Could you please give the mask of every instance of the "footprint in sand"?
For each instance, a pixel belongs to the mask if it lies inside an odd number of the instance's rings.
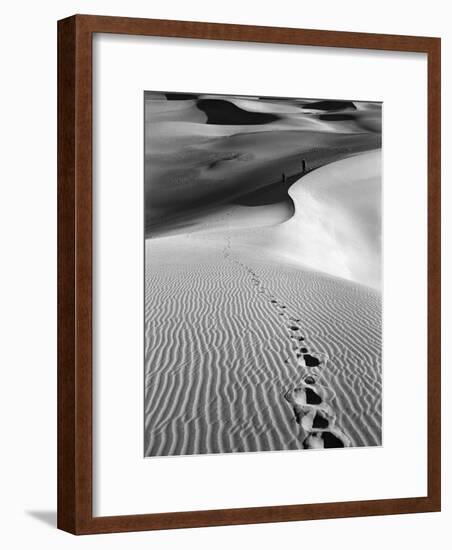
[[[335,393],[328,388],[318,383],[314,376],[308,375],[304,379],[300,386],[286,392],[285,398],[292,407],[294,415],[296,421],[303,429],[305,436],[302,444],[304,449],[325,448],[332,448],[347,447],[351,445],[351,442],[347,435],[336,425],[336,416],[330,403],[335,399]]]
[[[318,367],[325,367],[327,363],[329,358],[327,354],[323,352],[310,352],[309,354],[307,348],[303,347],[298,350],[297,357],[299,366],[311,368]]]
[[[303,448],[307,449],[347,447],[351,445],[351,440],[336,424],[336,415],[331,405],[335,398],[335,392],[323,385],[319,384],[316,377],[312,375],[307,375],[299,386],[287,392],[284,397],[288,401],[292,408],[296,422],[300,425],[304,433]],[[298,367],[314,369],[320,366],[324,367],[329,359],[327,353],[310,350],[305,342],[305,338],[302,334],[301,319],[289,315],[286,305],[279,302],[267,288],[256,272],[251,268],[236,259],[231,253],[231,242],[230,237],[223,252],[226,258],[243,268],[251,277],[251,281],[258,294],[267,299],[278,310],[278,314],[286,324],[289,338],[295,343],[294,353]],[[283,363],[289,364],[289,357]]]
[[[308,449],[331,448],[339,448],[349,446],[349,445],[344,444],[344,433],[337,429],[334,429],[330,431],[317,431],[310,433],[308,437],[303,441],[303,448]]]

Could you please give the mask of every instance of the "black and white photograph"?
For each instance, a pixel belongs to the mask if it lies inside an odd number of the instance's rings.
[[[146,91],[144,95],[145,131],[145,295],[144,456],[160,456],[377,446],[382,444],[382,264],[381,103],[367,101],[219,95]]]
[[[136,1],[68,0],[54,3],[12,2],[4,4],[3,47],[2,127],[6,145],[2,163],[2,363],[2,545],[5,549],[86,550],[225,550],[247,548],[270,550],[292,544],[323,550],[381,550],[401,543],[410,550],[447,549],[452,523],[452,486],[442,467],[452,459],[450,424],[452,338],[444,327],[452,317],[452,294],[442,282],[452,280],[452,207],[448,104],[452,91],[452,31],[446,2],[407,5],[383,0],[367,11],[359,0],[324,0],[319,6],[287,0],[278,2]]]

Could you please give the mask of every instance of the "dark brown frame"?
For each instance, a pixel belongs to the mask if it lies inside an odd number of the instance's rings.
[[[441,506],[440,377],[440,38],[372,34],[175,21],[79,15],[58,21],[58,527],[74,534],[83,534],[305,520],[314,519],[411,513],[439,511]],[[92,510],[92,41],[93,33],[107,33],[285,44],[414,52],[425,52],[428,57],[428,492],[426,497],[198,511],[105,517],[93,517]]]

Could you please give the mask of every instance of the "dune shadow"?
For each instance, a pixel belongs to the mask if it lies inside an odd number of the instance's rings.
[[[202,99],[197,101],[197,106],[200,111],[204,112],[207,117],[206,124],[223,125],[256,125],[267,124],[279,120],[279,116],[269,113],[258,112],[252,111],[248,111],[237,106],[232,102],[222,99]]]

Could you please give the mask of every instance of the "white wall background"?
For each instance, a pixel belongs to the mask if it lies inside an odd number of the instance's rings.
[[[451,344],[447,340],[452,303],[448,288],[444,290],[443,326],[444,382],[443,396],[444,444],[443,513],[432,514],[246,526],[83,537],[75,537],[55,530],[56,504],[56,20],[75,13],[85,13],[223,22],[385,33],[441,36],[443,40],[443,281],[450,279],[450,242],[445,236],[451,232],[452,207],[451,192],[445,187],[451,176],[451,164],[446,152],[450,143],[450,119],[452,31],[449,3],[442,0],[432,0],[428,2],[383,0],[371,3],[358,0],[323,0],[307,2],[290,0],[266,3],[261,0],[230,0],[226,2],[167,0],[158,3],[142,0],[67,0],[51,3],[18,0],[2,6],[0,112],[1,159],[0,166],[0,279],[0,413],[1,417],[0,500],[0,543],[7,549],[24,548],[30,545],[46,548],[202,548],[257,547],[264,549],[283,546],[360,549],[392,548],[400,543],[413,550],[434,546],[441,549],[450,545],[452,514],[452,485],[447,462],[452,459],[451,437],[446,432],[451,416],[451,376],[445,367],[450,362]],[[409,423],[409,413],[400,402],[402,416]]]

